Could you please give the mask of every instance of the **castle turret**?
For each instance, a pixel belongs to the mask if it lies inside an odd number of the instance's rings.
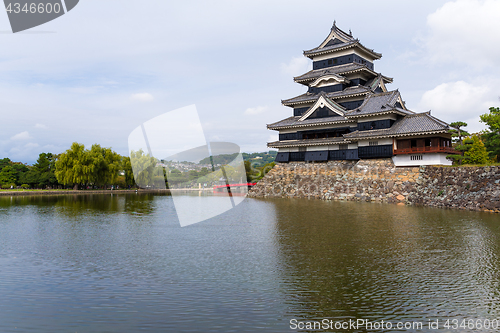
[[[318,47],[303,52],[305,56],[312,60],[314,69],[293,79],[296,83],[307,85],[307,93],[282,101],[282,105],[293,108],[293,116],[269,125],[267,128],[279,131],[279,141],[268,143],[269,148],[278,148],[277,162],[316,162],[332,160],[357,160],[363,158],[373,158],[392,157],[396,165],[451,164],[444,156],[453,152],[448,124],[431,116],[430,112],[416,113],[407,109],[398,90],[388,91],[385,84],[393,83],[393,79],[376,72],[374,68],[374,61],[381,59],[382,55],[366,47],[356,38],[338,28],[334,22],[329,35]]]

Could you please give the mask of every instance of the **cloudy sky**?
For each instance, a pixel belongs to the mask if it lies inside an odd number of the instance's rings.
[[[128,136],[138,126],[169,111],[195,104],[207,139],[213,141],[228,141],[238,144],[244,152],[267,151],[265,143],[278,137],[266,129],[266,124],[291,116],[292,110],[281,105],[281,100],[306,92],[304,87],[293,82],[293,77],[312,69],[311,61],[302,56],[302,51],[318,46],[328,34],[334,19],[341,29],[350,30],[366,46],[384,55],[375,64],[375,70],[395,79],[390,89],[399,89],[409,108],[418,112],[432,110],[432,114],[448,122],[460,120],[468,122],[470,132],[485,128],[479,122],[479,115],[500,104],[500,70],[497,62],[500,57],[500,0],[355,1],[285,1],[261,0],[246,1],[82,0],[78,6],[58,19],[22,33],[12,34],[6,12],[0,13],[0,156],[28,163],[34,162],[40,152],[63,153],[74,141],[89,145],[96,143],[127,155]]]

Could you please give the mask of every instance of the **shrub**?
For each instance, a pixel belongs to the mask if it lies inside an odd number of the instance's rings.
[[[21,188],[25,189],[29,189],[31,187],[27,184],[23,184],[22,183]]]
[[[474,135],[473,136],[464,140],[464,145],[469,145],[469,149],[464,153],[464,162],[467,164],[485,164],[489,162],[488,153],[483,143],[478,136]]]

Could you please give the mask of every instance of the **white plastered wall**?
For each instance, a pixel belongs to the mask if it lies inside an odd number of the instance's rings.
[[[358,141],[358,147],[367,146],[371,145],[369,143],[374,141],[378,142],[378,145],[386,145],[393,144],[393,139],[391,138],[385,138],[381,139],[375,139]]]
[[[285,147],[283,148],[278,148],[278,152],[298,152],[299,150],[299,148],[297,147]]]
[[[309,146],[307,147],[307,151],[321,151],[328,150],[328,145],[322,145],[320,146]]]
[[[426,154],[419,154],[397,155],[392,157],[393,163],[394,161],[395,166],[409,166],[432,165],[452,165],[452,161],[446,159],[447,154],[439,153],[430,153]],[[410,156],[417,156],[422,155],[422,160],[412,160]]]

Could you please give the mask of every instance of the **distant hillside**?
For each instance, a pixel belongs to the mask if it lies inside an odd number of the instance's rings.
[[[259,167],[272,162],[275,160],[277,153],[276,151],[268,151],[270,152],[253,153],[247,154],[249,153],[242,153],[243,159],[251,162],[252,166]],[[237,154],[226,154],[214,156],[213,159],[214,165],[221,164],[227,164],[236,158]],[[200,161],[199,164],[210,164],[210,158],[205,158]]]
[[[253,153],[249,154],[245,153],[242,154],[245,161],[247,161],[247,160],[251,162],[252,166],[257,167],[263,166],[274,161],[277,155],[277,151],[271,151],[267,152],[257,153]]]

